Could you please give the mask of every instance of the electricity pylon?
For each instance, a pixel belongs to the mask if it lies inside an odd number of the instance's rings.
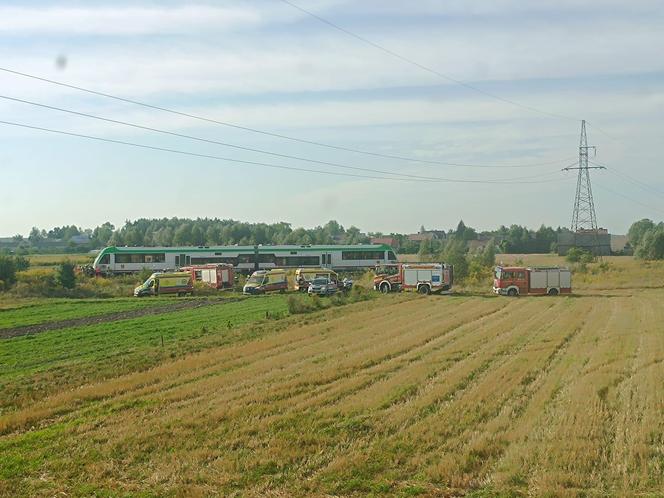
[[[582,123],[579,150],[579,160],[577,166],[564,168],[565,171],[574,170],[578,170],[578,175],[576,193],[572,218],[571,229],[575,233],[586,230],[592,231],[596,232],[598,228],[590,177],[590,169],[606,169],[602,166],[588,166],[589,149],[593,149],[594,155],[596,152],[596,146],[587,146],[586,125],[585,119]]]

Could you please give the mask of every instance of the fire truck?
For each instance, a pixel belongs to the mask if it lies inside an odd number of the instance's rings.
[[[204,283],[216,289],[221,289],[232,288],[234,283],[234,268],[232,264],[217,263],[213,264],[193,265],[180,268],[180,271],[190,273],[193,279]]]
[[[375,268],[375,276],[373,280],[374,289],[384,293],[406,290],[415,291],[422,294],[429,294],[434,292],[443,293],[450,293],[453,281],[453,266],[443,263],[396,263],[398,264],[380,265]]]
[[[495,268],[493,291],[497,294],[510,296],[527,295],[549,295],[553,296],[561,294],[571,294],[571,273],[569,269],[556,267],[503,267],[499,266]]]

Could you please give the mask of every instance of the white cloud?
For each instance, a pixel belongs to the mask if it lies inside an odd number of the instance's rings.
[[[256,9],[237,7],[216,7],[200,5],[189,5],[170,8],[144,7],[22,7],[0,7],[0,33],[31,33],[41,35],[58,34],[69,35],[131,35],[185,33],[194,30],[216,30],[249,26],[257,24],[263,19]]]

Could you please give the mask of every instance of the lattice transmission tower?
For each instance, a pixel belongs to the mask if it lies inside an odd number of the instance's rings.
[[[575,199],[571,225],[571,230],[576,233],[583,231],[592,231],[597,232],[598,228],[590,177],[590,169],[606,169],[601,166],[589,166],[588,158],[590,149],[596,154],[596,147],[587,145],[586,124],[584,119],[581,126],[581,132],[579,148],[579,160],[577,166],[564,168],[564,170],[578,170],[578,175]]]

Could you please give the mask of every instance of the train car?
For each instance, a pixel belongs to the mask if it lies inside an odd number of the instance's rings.
[[[221,263],[232,264],[236,271],[247,273],[262,269],[285,268],[320,267],[346,271],[369,269],[381,264],[397,263],[395,251],[388,245],[382,244],[358,245],[286,245],[173,247],[107,247],[100,251],[93,264],[95,274],[115,274],[139,272],[144,269],[159,271],[173,270],[189,266]]]

